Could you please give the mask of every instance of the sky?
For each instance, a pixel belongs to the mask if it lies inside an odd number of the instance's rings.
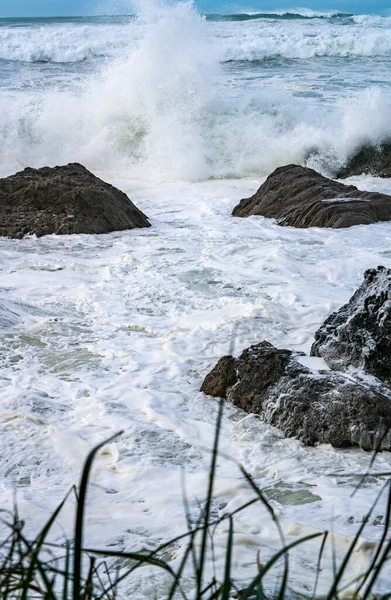
[[[321,11],[326,10],[337,10],[341,12],[391,14],[391,0],[261,0],[196,0],[195,4],[202,13],[228,13],[261,11],[270,11],[274,9],[291,9],[299,7],[303,7]],[[23,16],[70,16],[98,14],[129,14],[131,10],[131,0],[0,0],[0,17]]]

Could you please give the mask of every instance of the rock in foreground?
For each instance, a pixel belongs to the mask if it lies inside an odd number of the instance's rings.
[[[129,199],[124,193],[96,177],[80,164],[76,163],[53,168],[46,167],[39,169],[27,168],[21,172],[6,178],[0,179],[0,236],[19,238],[29,234],[40,236],[51,234],[97,234],[150,226],[148,219]]]
[[[256,215],[277,219],[280,225],[291,226],[299,228],[320,227],[342,228],[357,225],[391,220],[391,196],[374,192],[361,192],[353,185],[348,186],[325,177],[311,169],[295,165],[289,165],[276,169],[269,177],[252,198],[244,199],[234,208],[232,215],[240,217],[246,217]]]
[[[308,445],[319,443],[329,443],[337,447],[347,447],[357,445],[366,450],[379,448],[391,450],[391,435],[388,431],[391,421],[391,400],[373,390],[353,383],[342,374],[326,370],[315,373],[299,362],[303,354],[277,349],[266,341],[246,349],[237,359],[231,356],[223,357],[205,379],[200,390],[207,394],[226,398],[247,412],[260,414],[266,422],[281,429],[286,437],[296,437]]]
[[[311,350],[312,355],[324,358],[329,366],[336,369],[346,370],[351,366],[362,370],[366,373],[375,376],[385,384],[391,387],[391,270],[382,267],[365,271],[364,281],[348,303],[332,314],[328,318],[315,334],[315,341]]]
[[[378,146],[368,145],[363,146],[354,154],[350,158],[347,162],[346,166],[337,173],[337,178],[345,178],[365,174],[369,174],[380,177],[391,178],[391,140]]]

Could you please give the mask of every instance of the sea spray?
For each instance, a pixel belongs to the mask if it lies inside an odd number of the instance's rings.
[[[18,163],[32,165],[78,160],[96,169],[129,169],[144,177],[193,178],[206,177],[210,174],[205,168],[206,140],[203,134],[205,120],[211,112],[210,104],[213,93],[213,82],[220,65],[204,21],[195,11],[191,3],[182,3],[172,6],[152,2],[144,3],[136,21],[129,25],[129,35],[133,37],[131,46],[125,54],[86,82],[84,91],[79,95],[59,90],[26,98],[22,95],[2,112],[0,124],[3,158],[14,155]]]
[[[361,90],[359,74],[347,87],[342,75],[338,78],[327,63],[287,62],[286,58],[276,57],[270,62],[257,62],[258,51],[251,50],[252,45],[266,44],[283,52],[284,44],[293,48],[298,34],[295,28],[281,31],[280,27],[291,27],[289,20],[270,25],[269,21],[223,23],[209,22],[188,2],[173,3],[145,1],[130,5],[129,13],[137,12],[136,17],[123,19],[115,25],[100,21],[95,26],[109,41],[106,56],[99,61],[88,53],[104,46],[98,34],[94,47],[80,43],[75,52],[88,59],[85,65],[74,71],[75,54],[70,57],[63,70],[72,69],[66,77],[56,79],[62,65],[50,64],[50,71],[42,71],[43,85],[29,90],[31,83],[23,79],[24,67],[20,68],[22,84],[14,91],[11,86],[0,96],[0,154],[1,174],[8,174],[27,166],[37,167],[78,161],[94,171],[124,172],[130,178],[154,181],[179,179],[193,181],[211,178],[261,176],[286,163],[308,164],[328,174],[334,173],[362,143],[378,143],[391,136],[391,104],[388,88],[379,78]],[[73,39],[76,35],[85,36],[89,29],[83,19],[83,25],[50,23],[41,33],[42,43],[49,44],[41,56],[57,55],[66,60],[67,46],[57,47],[57,37]],[[389,34],[386,18],[380,25],[364,21],[363,29],[368,35]],[[328,19],[303,19],[312,28],[333,27]],[[323,38],[309,35],[307,40],[318,53]],[[313,75],[311,69],[319,68],[319,64],[328,69],[327,75]],[[359,44],[364,38],[357,36],[354,22],[349,27]],[[364,63],[353,62],[353,71]],[[234,62],[226,63],[227,57],[236,57]],[[242,56],[247,62],[236,62]]]

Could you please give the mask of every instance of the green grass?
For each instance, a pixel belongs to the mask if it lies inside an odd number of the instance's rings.
[[[92,463],[98,451],[115,436],[101,443],[91,451],[85,462],[79,487],[70,491],[76,495],[77,504],[73,539],[62,546],[48,543],[48,537],[69,495],[62,501],[43,528],[32,541],[24,535],[24,525],[16,506],[12,516],[3,511],[3,521],[9,529],[9,535],[0,544],[0,600],[113,600],[131,597],[120,595],[127,578],[138,576],[144,566],[152,566],[164,572],[168,583],[166,593],[152,596],[164,600],[195,600],[266,599],[265,580],[275,577],[273,569],[279,566],[278,587],[272,595],[268,594],[268,600],[280,600],[294,597],[289,589],[290,555],[294,549],[318,538],[319,553],[316,560],[317,568],[312,590],[307,595],[311,598],[317,597],[318,583],[328,532],[320,532],[286,543],[282,529],[271,504],[244,468],[240,467],[243,476],[253,493],[253,499],[234,511],[219,518],[212,518],[215,479],[224,402],[220,401],[213,451],[211,455],[207,495],[195,525],[190,519],[185,500],[188,528],[184,534],[159,546],[152,552],[123,552],[110,549],[84,548],[83,537],[87,491]],[[391,538],[389,534],[391,514],[391,479],[389,479],[367,514],[340,563],[335,565],[328,592],[321,597],[327,600],[336,600],[345,597],[349,588],[349,597],[364,600],[373,598],[377,580],[391,557]],[[244,588],[235,583],[233,571],[235,516],[255,503],[261,503],[277,529],[282,547],[264,565],[259,561],[252,578]],[[347,568],[352,562],[362,534],[382,493],[388,494],[383,530],[367,570],[354,581],[346,583]],[[227,529],[224,570],[220,578],[210,575],[210,566],[214,561],[213,531],[225,520]],[[170,548],[176,548],[179,542],[183,548],[182,557],[174,569],[164,558]],[[391,598],[391,580],[390,591],[382,597],[376,596],[376,600]],[[189,567],[194,575],[189,587]]]

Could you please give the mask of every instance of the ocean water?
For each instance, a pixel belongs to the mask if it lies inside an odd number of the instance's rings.
[[[204,375],[232,345],[236,354],[250,344],[266,339],[278,346],[309,351],[314,333],[328,314],[347,301],[362,280],[364,269],[382,264],[391,267],[391,225],[384,223],[341,230],[283,228],[264,218],[234,219],[229,215],[239,200],[252,194],[274,168],[292,162],[309,165],[331,176],[361,144],[381,142],[391,137],[391,17],[306,12],[257,15],[200,16],[188,2],[172,6],[146,2],[135,17],[0,20],[0,176],[5,176],[23,168],[79,162],[121,189],[150,217],[152,228],[97,236],[29,237],[19,241],[0,238],[0,508],[12,508],[15,491],[30,534],[42,525],[73,483],[77,483],[84,458],[93,446],[122,428],[125,432],[97,458],[88,498],[85,544],[129,550],[149,549],[185,531],[184,487],[193,519],[204,496],[217,411],[216,401],[198,392]],[[372,457],[359,449],[339,450],[325,444],[311,449],[227,404],[224,417],[214,510],[216,516],[237,508],[253,497],[236,464],[241,463],[270,497],[288,540],[326,529],[333,533],[322,563],[319,592],[326,590],[333,572],[333,550],[340,561],[368,509],[387,479],[374,475],[352,496]],[[235,518],[234,572],[238,582],[248,581],[262,562],[280,547],[278,533],[261,507],[251,507]],[[291,555],[289,586],[294,595],[312,595],[319,543],[313,541]],[[351,579],[361,573],[383,531],[385,502],[382,497],[359,541],[349,573]],[[129,581],[126,593],[136,600],[164,596],[167,579],[146,569]],[[72,533],[74,502],[70,499],[52,536],[57,542]],[[360,176],[350,180],[360,188],[391,193],[391,180]],[[224,568],[227,527],[224,523],[215,533],[215,569]],[[375,471],[391,471],[391,456],[387,452],[376,458]],[[184,549],[179,543],[166,558],[177,566]],[[378,583],[378,592],[389,591],[390,572]]]

